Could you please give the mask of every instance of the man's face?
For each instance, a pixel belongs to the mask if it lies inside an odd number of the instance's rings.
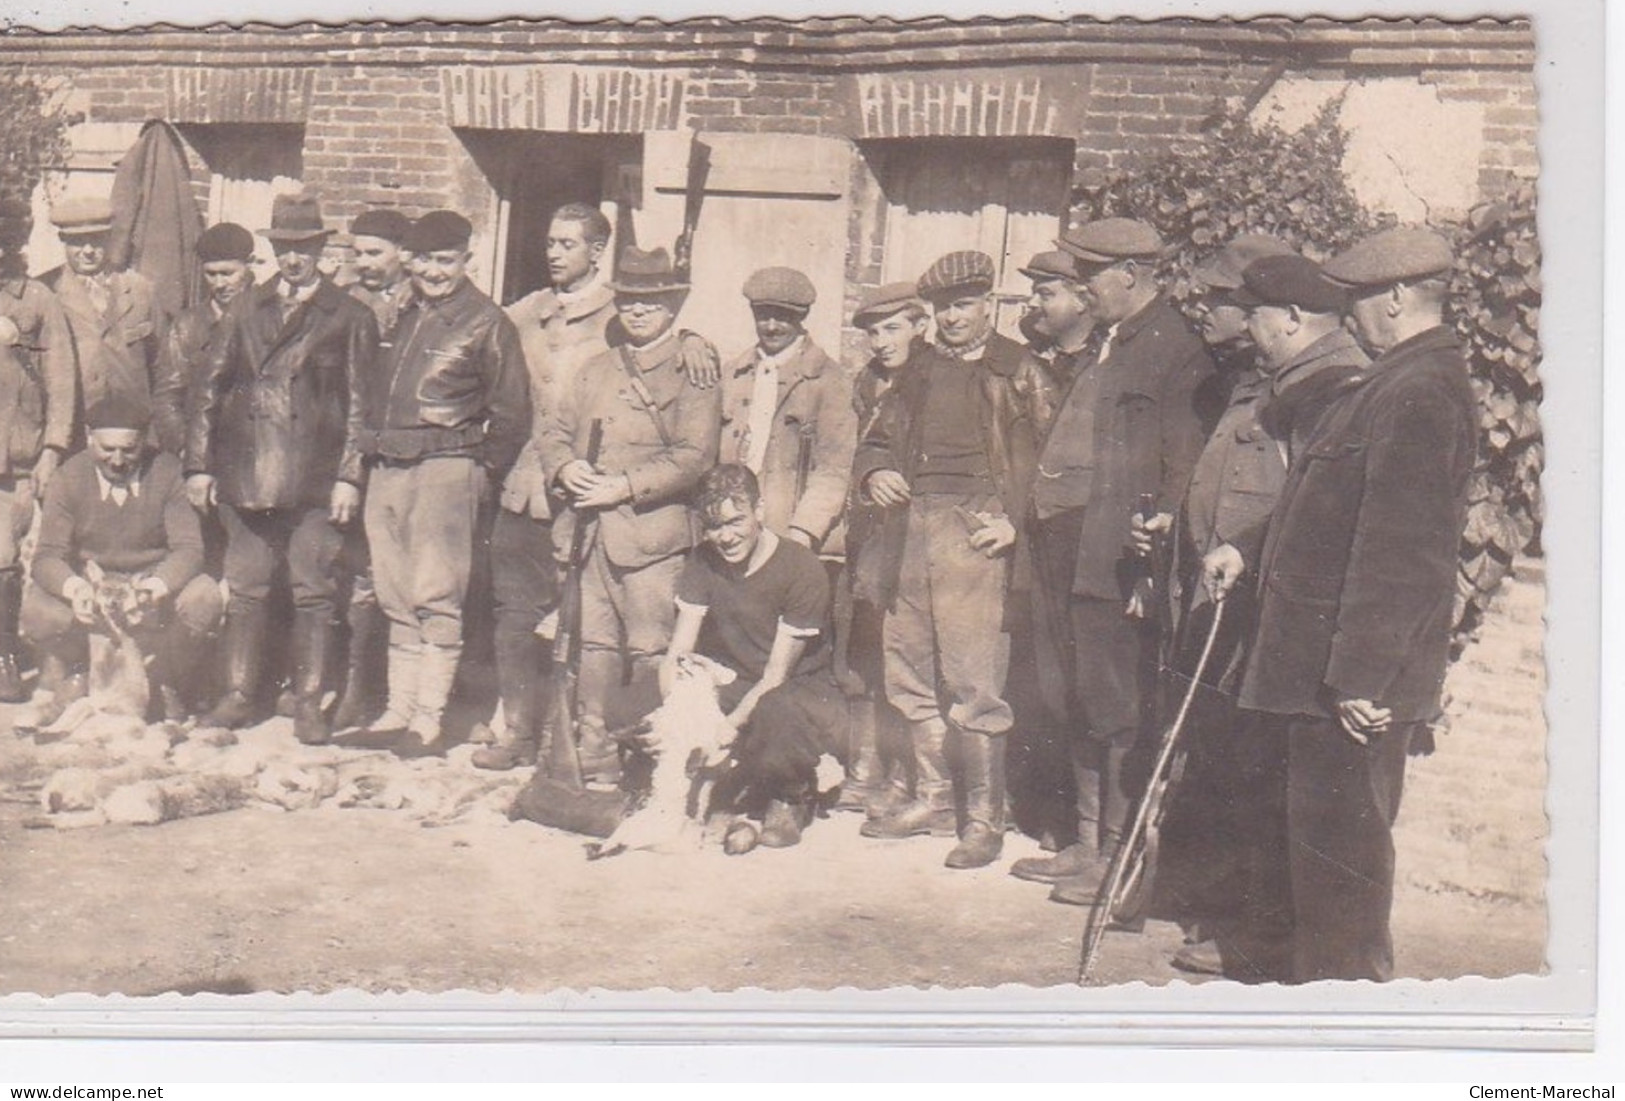
[[[916,341],[924,338],[928,324],[923,314],[914,314],[906,309],[871,324],[866,330],[871,351],[881,366],[888,370],[897,370],[907,363],[911,355]]]
[[[650,295],[627,294],[623,293],[616,296],[615,305],[619,319],[633,344],[641,346],[651,343],[665,333],[675,321],[678,303],[669,295],[658,294]]]
[[[1087,303],[1092,313],[1103,323],[1114,324],[1127,318],[1133,310],[1131,293],[1138,277],[1138,269],[1129,264],[1112,264],[1099,269],[1089,276],[1085,284]]]
[[[949,347],[964,347],[972,345],[987,335],[992,328],[993,312],[993,297],[991,292],[975,293],[956,292],[934,299],[932,303],[937,332],[943,344]]]
[[[585,224],[574,221],[557,219],[551,222],[548,232],[546,252],[550,278],[555,289],[564,290],[577,288],[586,281],[597,268],[605,248],[605,242],[587,240]]]
[[[744,565],[759,545],[764,528],[760,503],[753,509],[745,507],[742,502],[729,499],[722,502],[704,518],[702,525],[704,538],[724,561],[731,565]]]
[[[354,262],[358,279],[364,287],[376,291],[393,285],[400,280],[405,265],[405,257],[399,245],[382,237],[363,235],[354,238]]]
[[[92,234],[67,236],[61,238],[68,265],[74,273],[83,276],[93,276],[102,272],[106,265],[109,234],[104,232]]]
[[[94,462],[104,478],[113,485],[126,485],[135,475],[138,467],[145,434],[141,430],[117,428],[104,428],[91,431],[88,437],[88,445]]]
[[[279,241],[274,243],[276,261],[281,277],[292,286],[305,286],[317,280],[320,276],[319,264],[325,247],[325,238],[318,237],[299,241]]]
[[[751,307],[760,350],[767,355],[776,355],[791,346],[805,331],[806,311],[783,306],[763,304]]]
[[[1083,295],[1074,285],[1063,279],[1046,279],[1034,283],[1029,303],[1036,328],[1041,335],[1054,339],[1073,331],[1089,316],[1088,306]]]
[[[1386,335],[1389,329],[1389,309],[1394,297],[1394,288],[1384,288],[1352,301],[1349,308],[1349,315],[1354,323],[1356,334],[1368,350],[1379,352],[1386,350],[1388,343]]]
[[[1291,358],[1288,341],[1298,331],[1299,325],[1292,308],[1272,305],[1259,305],[1247,311],[1247,333],[1257,347],[1266,366],[1272,369],[1279,369]]]
[[[443,298],[455,291],[466,277],[467,267],[471,259],[471,253],[463,249],[448,249],[413,255],[411,269],[415,289],[420,297],[431,300]]]
[[[1237,344],[1248,340],[1248,310],[1219,298],[1207,296],[1197,300],[1198,327],[1203,340],[1210,346],[1219,347]]]
[[[203,276],[209,296],[217,306],[223,308],[252,283],[251,268],[245,260],[212,260],[202,264]]]

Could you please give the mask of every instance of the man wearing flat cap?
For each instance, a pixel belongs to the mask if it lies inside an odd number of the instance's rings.
[[[159,355],[168,321],[148,280],[137,272],[108,269],[113,210],[107,198],[66,198],[53,207],[52,216],[66,255],[66,264],[42,275],[41,281],[56,294],[67,317],[75,349],[81,410],[113,394],[145,405],[152,412],[151,427],[156,445],[177,455],[184,445],[185,380],[177,366]]]
[[[869,501],[885,510],[878,533],[882,558],[876,596],[886,611],[883,632],[887,700],[909,724],[918,770],[914,800],[862,826],[864,836],[897,839],[927,833],[960,838],[944,862],[952,869],[982,867],[999,857],[1005,824],[1004,744],[1015,719],[1005,693],[1011,642],[1007,599],[1017,554],[1015,525],[1024,511],[1037,438],[1049,415],[1048,377],[1022,346],[994,331],[994,261],[984,253],[964,251],[941,256],[919,279],[918,294],[932,305],[938,343],[907,366],[858,447],[853,481]],[[949,763],[951,741],[960,766],[964,821],[958,821]]]
[[[224,571],[230,592],[226,639],[226,693],[204,721],[213,726],[242,727],[259,719],[258,690],[265,663],[272,581],[285,567],[293,601],[292,650],[295,734],[303,743],[320,744],[330,733],[322,705],[324,676],[332,644],[344,530],[358,519],[365,476],[359,447],[360,385],[375,369],[379,336],[372,313],[323,275],[318,266],[328,234],[316,198],[306,193],[276,197],[269,228],[263,231],[276,256],[277,277],[240,294],[227,311],[194,391],[186,456],[187,490],[194,506],[204,512],[217,508],[226,536]]]
[[[41,498],[73,443],[77,381],[69,324],[56,297],[42,284],[28,277],[24,251],[33,226],[27,202],[0,199],[0,702],[19,702],[27,698],[19,667],[18,625],[23,589],[20,547],[32,520],[34,503]]]
[[[1091,362],[1094,351],[1090,341],[1097,328],[1080,272],[1074,259],[1065,251],[1053,250],[1037,254],[1020,271],[1032,283],[1032,293],[1028,301],[1026,316],[1033,332],[1043,345],[1051,374],[1058,386],[1065,387],[1083,366]]]
[[[688,502],[701,477],[717,462],[721,413],[720,388],[699,388],[684,370],[682,344],[674,325],[690,288],[665,249],[626,248],[611,283],[619,327],[627,341],[587,359],[556,407],[546,410],[537,446],[546,477],[571,507],[553,526],[555,547],[561,559],[567,555],[577,523],[594,525],[581,576],[581,651],[578,684],[578,735],[582,773],[589,783],[611,787],[620,779],[619,751],[608,735],[606,704],[620,690],[627,665],[634,678],[653,681],[677,619],[673,595],[686,553],[696,545],[697,533]],[[588,445],[596,423],[603,434],[596,460],[588,458]]]
[[[378,600],[389,620],[388,702],[372,729],[378,733],[410,731],[422,748],[432,749],[440,743],[444,715],[462,655],[464,612],[485,501],[513,464],[531,430],[531,399],[519,334],[506,314],[468,279],[472,225],[456,212],[436,209],[416,220],[402,245],[412,256],[413,298],[402,311],[378,365],[364,383],[361,438],[369,476],[365,521]]]
[[[1108,218],[1070,230],[1057,243],[1076,263],[1090,312],[1105,332],[1097,356],[1076,373],[1041,443],[1027,519],[1049,626],[1038,641],[1055,648],[1046,661],[1069,674],[1070,744],[1076,792],[1077,840],[1051,858],[1018,862],[1014,875],[1058,885],[1051,898],[1072,903],[1085,891],[1091,900],[1102,865],[1123,836],[1134,794],[1124,768],[1147,723],[1148,686],[1154,673],[1158,625],[1152,602],[1168,579],[1151,577],[1150,562],[1132,546],[1133,522],[1147,499],[1155,516],[1168,517],[1177,509],[1205,435],[1197,398],[1214,369],[1203,342],[1163,294],[1155,268],[1165,246],[1153,226],[1125,218]]]
[[[146,443],[149,411],[129,398],[113,394],[87,410],[88,448],[65,462],[46,493],[30,588],[24,603],[23,634],[39,651],[40,675],[32,705],[17,717],[18,727],[35,729],[52,723],[69,703],[84,694],[88,629],[96,620],[98,587],[111,579],[133,587],[140,622],[131,628],[151,664],[166,720],[181,721],[189,714],[191,677],[219,626],[223,606],[218,582],[202,572],[203,547],[197,515],[187,499],[180,461],[168,453],[154,453]]]
[[[1170,656],[1177,669],[1192,672],[1211,625],[1212,596],[1201,580],[1203,559],[1234,554],[1253,561],[1286,477],[1295,421],[1309,423],[1362,373],[1369,359],[1341,323],[1348,295],[1311,261],[1282,247],[1255,250],[1233,288],[1220,291],[1210,281],[1204,296],[1203,331],[1228,330],[1230,311],[1243,316],[1248,357],[1259,365],[1236,381],[1227,407],[1198,460],[1175,530],[1175,611],[1184,617],[1181,649]],[[1255,903],[1258,930],[1279,927],[1281,912],[1262,901],[1273,894],[1260,882],[1282,804],[1262,798],[1275,757],[1253,722],[1239,722],[1234,705],[1235,681],[1255,626],[1256,606],[1250,585],[1230,588],[1220,633],[1209,660],[1211,692],[1190,715],[1186,781],[1162,833],[1170,883],[1181,884],[1175,903],[1187,928],[1188,943],[1173,960],[1182,969],[1215,974],[1224,967],[1214,935],[1234,928],[1245,907]],[[1237,977],[1260,977],[1264,946],[1233,953]],[[1206,270],[1222,268],[1224,252]]]
[[[1395,867],[1391,825],[1397,812],[1408,749],[1425,742],[1439,714],[1469,478],[1474,463],[1477,419],[1462,348],[1443,318],[1453,254],[1447,242],[1429,230],[1399,228],[1376,234],[1326,263],[1323,271],[1346,289],[1359,338],[1378,358],[1320,415],[1293,425],[1292,464],[1257,562],[1259,623],[1241,685],[1240,706],[1258,713],[1261,727],[1285,757],[1285,840],[1280,850],[1290,884],[1291,944],[1289,980],[1389,979],[1393,968],[1390,915]],[[1261,317],[1253,323],[1260,336],[1271,322]]]
[[[398,209],[377,208],[364,211],[352,220],[350,230],[355,256],[354,262],[357,280],[346,289],[373,312],[381,335],[387,339],[406,303],[410,300],[412,283],[407,270],[408,255],[402,246],[411,228],[412,220]]]

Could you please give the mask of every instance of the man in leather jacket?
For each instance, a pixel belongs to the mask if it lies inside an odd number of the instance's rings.
[[[464,608],[484,501],[514,462],[529,433],[531,413],[529,384],[518,331],[505,313],[467,279],[471,225],[459,214],[441,209],[418,218],[403,244],[412,255],[414,299],[403,309],[376,369],[365,383],[361,437],[370,482],[364,517],[378,599],[390,621],[387,707],[371,728],[378,732],[410,730],[425,748],[433,748],[442,737],[442,721],[462,653]]]

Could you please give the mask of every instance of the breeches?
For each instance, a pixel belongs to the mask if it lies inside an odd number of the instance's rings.
[[[372,469],[365,506],[365,527],[371,552],[373,581],[380,606],[393,624],[392,640],[446,647],[462,644],[464,608],[468,593],[482,502],[487,488],[487,472],[471,457],[436,457],[405,465],[379,464]]]
[[[31,482],[26,474],[0,476],[0,570],[18,565],[21,546],[32,521],[34,499]]]
[[[219,512],[226,536],[224,574],[233,603],[262,603],[268,599],[279,562],[285,562],[294,605],[298,609],[332,611],[338,587],[338,564],[345,534],[329,521],[327,509],[314,507],[264,510],[248,510],[222,505]]]

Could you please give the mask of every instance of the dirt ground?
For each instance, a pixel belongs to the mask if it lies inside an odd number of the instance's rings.
[[[0,803],[0,993],[313,991],[631,989],[1062,985],[1074,982],[1085,912],[1045,901],[1046,888],[1009,877],[1010,860],[1039,852],[1036,841],[1012,834],[998,865],[969,873],[942,869],[949,841],[880,842],[861,838],[853,815],[819,821],[798,848],[729,857],[714,849],[681,855],[631,854],[589,863],[580,838],[481,812],[435,827],[398,810],[322,808],[289,812],[251,807],[152,826],[107,825],[69,831],[23,827],[39,808],[13,790]],[[1538,567],[1525,567],[1451,680],[1453,729],[1434,756],[1413,761],[1398,832],[1400,867],[1394,921],[1398,971],[1409,976],[1507,975],[1541,970],[1544,957],[1545,733],[1539,639],[1543,579]],[[1097,973],[1101,981],[1188,981],[1167,963],[1180,938],[1178,927],[1153,921],[1143,934],[1109,934]],[[21,742],[0,733],[0,775]],[[9,709],[0,709],[0,732],[9,732]]]

